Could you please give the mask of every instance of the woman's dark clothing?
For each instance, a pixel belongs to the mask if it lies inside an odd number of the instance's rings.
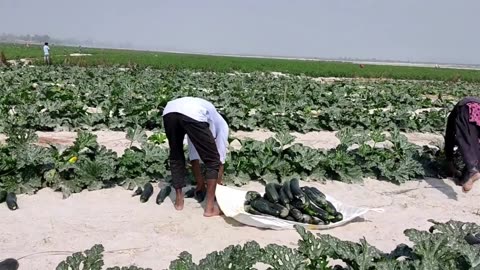
[[[473,97],[467,97],[457,103],[448,117],[445,138],[445,150],[447,161],[453,161],[454,146],[457,145],[462,156],[466,166],[465,170],[470,173],[478,171],[480,156],[480,146],[479,142],[480,128],[477,122],[478,119],[477,114],[477,105],[480,105],[480,99]]]

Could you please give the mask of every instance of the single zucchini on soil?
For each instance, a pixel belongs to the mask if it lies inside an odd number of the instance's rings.
[[[3,190],[0,190],[0,203],[2,203],[6,201],[7,195],[7,191]]]
[[[143,191],[140,197],[140,201],[143,203],[147,202],[153,193],[153,187],[150,183],[146,183],[144,186]]]
[[[8,192],[6,199],[6,203],[8,208],[13,211],[18,209],[17,198],[15,194],[16,193],[11,192],[9,194]]]
[[[193,198],[195,196],[195,192],[196,188],[194,187],[191,188],[191,189],[185,192],[185,198]]]
[[[156,204],[161,205],[159,204],[163,203],[166,198],[170,195],[171,191],[172,190],[170,186],[167,186],[160,190],[160,191],[158,195],[157,196],[156,200]]]
[[[132,195],[132,197],[137,196],[142,194],[143,190],[141,187],[138,187],[134,192]]]

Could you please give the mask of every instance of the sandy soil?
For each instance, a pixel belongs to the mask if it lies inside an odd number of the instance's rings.
[[[165,269],[178,254],[185,250],[193,254],[195,261],[200,259],[210,252],[254,239],[262,245],[276,243],[291,246],[296,244],[299,235],[294,231],[279,231],[263,230],[245,226],[225,217],[203,218],[203,207],[190,198],[182,212],[175,211],[170,199],[158,207],[153,199],[142,205],[137,197],[131,197],[131,192],[120,188],[90,192],[82,192],[62,201],[62,195],[47,189],[41,190],[35,196],[19,195],[18,200],[20,209],[14,212],[9,211],[4,205],[0,206],[0,227],[5,229],[0,230],[0,258],[29,256],[20,260],[20,269],[52,269],[70,253],[89,248],[98,242],[106,247],[105,260],[107,266],[134,264],[155,269]],[[464,194],[448,180],[429,179],[409,182],[400,186],[366,178],[363,183],[349,184],[331,181],[324,184],[312,183],[325,192],[351,205],[385,209],[384,213],[369,212],[364,218],[338,228],[318,232],[331,234],[345,240],[357,241],[364,236],[372,244],[388,252],[401,242],[408,242],[402,231],[408,228],[428,229],[430,225],[427,220],[447,221],[453,219],[480,223],[478,201],[480,197],[480,185],[468,194]],[[128,144],[124,138],[124,132],[96,132],[99,142],[121,153]],[[299,136],[298,141],[317,147],[332,147],[337,143],[333,134],[321,132]],[[74,133],[39,133],[41,142],[71,143],[74,139]],[[428,143],[433,139],[441,139],[441,136],[426,134],[408,134],[410,140],[420,144]],[[259,133],[237,133],[239,137],[267,138],[269,134]],[[252,183],[241,189],[262,190],[260,183]],[[154,196],[159,192],[157,187]]]

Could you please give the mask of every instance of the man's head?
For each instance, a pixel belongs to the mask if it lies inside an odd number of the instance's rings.
[[[45,42],[45,45],[48,46],[49,45],[48,42]]]

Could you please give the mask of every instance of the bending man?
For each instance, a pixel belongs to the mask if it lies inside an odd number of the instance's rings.
[[[210,128],[211,132],[214,136],[221,163],[220,165],[218,178],[217,179],[217,184],[223,184],[223,164],[225,163],[228,146],[228,141],[229,129],[228,124],[224,115],[220,114],[223,117],[215,117],[214,122],[210,123]],[[197,185],[193,195],[201,202],[206,192],[205,180],[202,174],[200,164],[202,161],[195,147],[189,137],[187,136],[189,157],[192,167],[193,174],[195,178]]]
[[[169,159],[172,176],[172,185],[176,191],[175,209],[182,210],[184,205],[184,196],[182,189],[187,184],[185,183],[186,173],[185,158],[183,150],[183,142],[186,134],[195,148],[199,156],[206,166],[206,176],[207,188],[206,207],[204,213],[207,217],[219,215],[220,211],[215,205],[215,191],[221,162],[214,135],[210,129],[210,126],[220,122],[222,118],[212,103],[200,98],[190,97],[183,97],[168,102],[163,112],[163,118],[166,135],[169,143],[170,150]]]
[[[464,170],[459,179],[455,183],[462,186],[464,192],[470,191],[473,187],[474,182],[480,179],[479,165],[480,153],[479,137],[480,135],[480,99],[473,97],[468,97],[461,100],[457,103],[448,117],[445,138],[445,152],[448,163],[449,176],[461,175],[456,169],[453,162],[454,152],[454,146],[457,145],[463,159],[465,166]]]

